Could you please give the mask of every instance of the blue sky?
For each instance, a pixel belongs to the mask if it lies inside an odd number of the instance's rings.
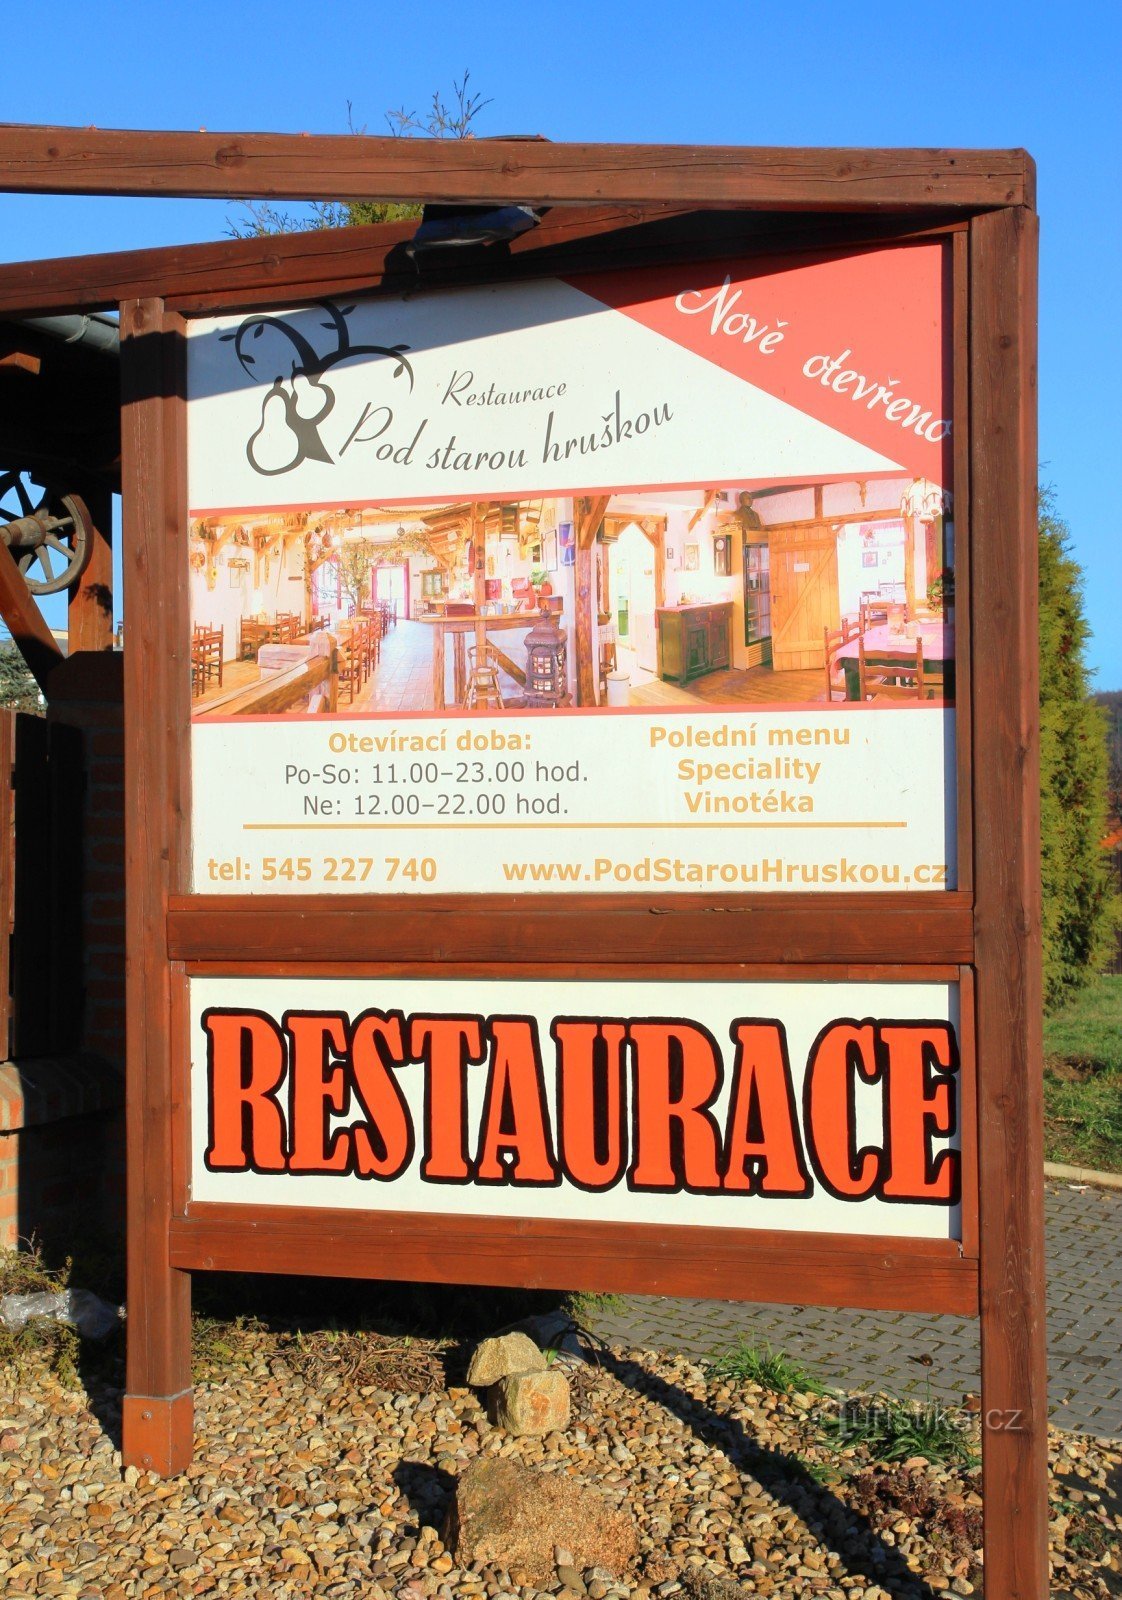
[[[287,0],[240,8],[209,0],[185,5],[106,0],[95,9],[68,0],[16,11],[10,0],[3,20],[7,62],[3,120],[81,125],[345,132],[349,100],[356,123],[381,132],[386,108],[417,109],[469,67],[472,85],[492,100],[475,125],[481,133],[540,132],[553,139],[767,144],[1025,146],[1038,162],[1041,224],[1041,477],[1054,485],[1083,568],[1098,688],[1122,688],[1122,405],[1122,324],[1117,154],[1122,138],[1118,67],[1122,54],[1122,5],[1101,0],[1060,8],[1032,0],[1015,7],[957,0],[934,5],[785,3],[683,7],[652,0],[639,9],[575,0],[564,6],[428,4],[325,3],[314,9]],[[1,196],[0,259],[129,248],[212,238],[224,233],[229,207],[220,203]]]

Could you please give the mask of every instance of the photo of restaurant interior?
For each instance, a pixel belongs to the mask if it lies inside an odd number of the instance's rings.
[[[191,520],[192,706],[195,715],[539,709],[583,707],[951,701],[953,697],[953,533],[949,495],[927,480],[896,477],[772,486],[660,489],[593,496],[227,514]]]

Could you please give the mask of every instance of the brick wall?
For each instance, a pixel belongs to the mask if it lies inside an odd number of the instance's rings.
[[[0,1064],[0,1248],[15,1248],[20,1241],[36,1237],[51,1256],[60,1258],[89,1237],[119,1231],[124,1216],[124,1133],[121,1068],[94,1055]]]

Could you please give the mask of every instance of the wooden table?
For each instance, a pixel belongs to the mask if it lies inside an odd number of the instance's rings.
[[[917,639],[885,625],[879,625],[867,630],[864,635],[849,640],[838,650],[835,660],[845,671],[847,701],[860,701],[859,646],[863,640],[866,659],[886,654],[914,654]],[[924,663],[940,668],[943,674],[944,697],[949,704],[954,698],[955,629],[953,624],[936,619],[916,624],[916,633],[922,641]]]
[[[520,684],[525,686],[525,667],[514,662],[489,636],[494,632],[514,629],[529,630],[540,620],[540,613],[528,611],[490,615],[476,613],[466,616],[417,618],[418,623],[433,629],[433,704],[436,711],[444,710],[447,706],[445,686],[446,635],[451,635],[453,643],[453,702],[456,707],[462,706],[466,690],[466,635],[474,634],[478,643],[487,641],[503,671]]]

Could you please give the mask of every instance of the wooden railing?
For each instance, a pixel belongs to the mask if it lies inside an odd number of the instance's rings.
[[[211,700],[196,713],[197,717],[277,714],[301,706],[318,686],[326,685],[326,698],[321,710],[336,711],[338,702],[338,653],[335,639],[328,635],[331,645],[329,653],[314,656],[249,686],[231,690]]]

